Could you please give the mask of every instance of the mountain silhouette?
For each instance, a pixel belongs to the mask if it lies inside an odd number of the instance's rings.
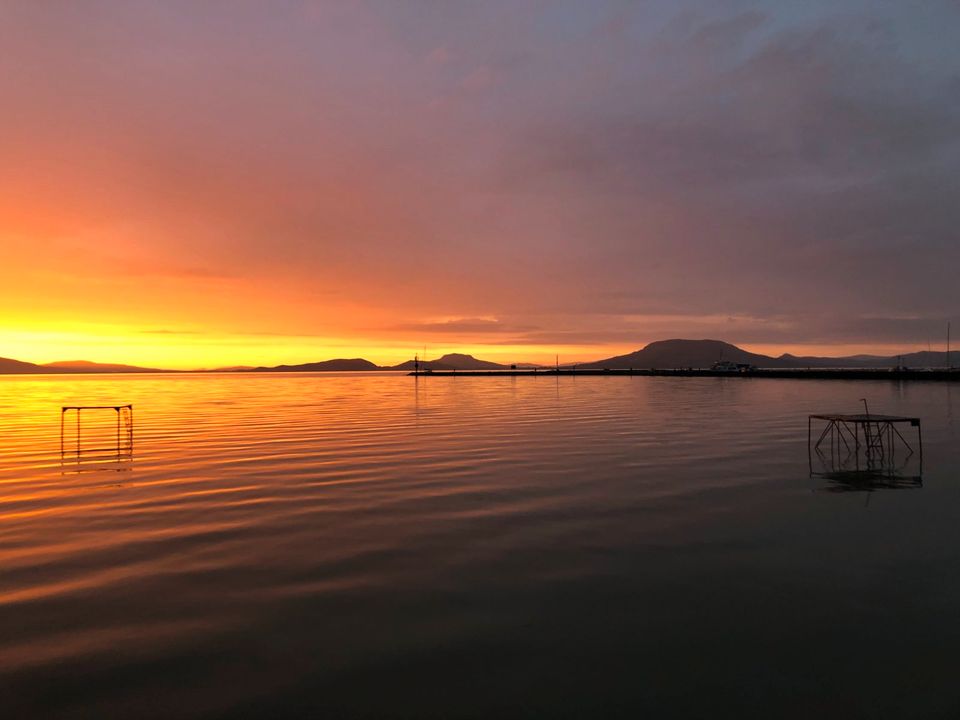
[[[27,374],[52,372],[42,366],[31,363],[5,358],[0,358],[0,373],[5,374]]]
[[[373,363],[361,358],[338,359],[294,365],[282,365],[271,367],[261,367],[253,368],[252,372],[305,372],[328,371],[373,371],[383,369]]]
[[[859,355],[831,358],[832,357],[798,357],[788,354],[781,355],[778,359],[786,364],[781,367],[803,368],[888,368],[900,365],[907,367],[922,368],[931,368],[948,367],[947,352],[921,351],[893,356]],[[953,359],[957,359],[957,353],[952,353]]]
[[[97,373],[141,373],[174,372],[174,371],[163,370],[118,364],[98,363],[87,361],[59,361],[40,365],[6,358],[0,358],[0,374],[74,374]]]
[[[74,361],[61,361],[43,364],[43,367],[49,368],[55,372],[86,373],[148,373],[167,372],[171,371],[120,364],[101,363],[79,360]]]
[[[749,352],[727,342],[716,340],[671,339],[653,342],[632,353],[577,365],[582,368],[640,369],[709,368],[720,361],[749,364],[762,368],[847,368],[851,369],[890,368],[900,365],[915,368],[942,368],[949,364],[946,352],[923,351],[894,356],[860,355],[840,357],[797,356],[786,354],[775,357]],[[42,365],[0,357],[0,374],[107,373],[152,373],[173,371],[118,364],[98,363],[86,361],[62,361]],[[393,370],[410,372],[416,368],[413,359],[394,366],[382,367],[362,358],[353,358],[268,367],[244,367],[222,368],[206,372],[292,372]],[[511,366],[478,359],[463,353],[449,353],[436,360],[419,361],[420,370],[505,370]],[[544,367],[523,362],[518,368]],[[959,352],[952,355],[954,360],[960,358]]]
[[[458,353],[449,353],[436,360],[418,362],[420,369],[443,370],[486,370],[505,369],[509,366],[488,361],[480,360],[470,355]],[[410,360],[400,364],[386,369],[411,371],[415,370],[415,360]]]
[[[613,369],[630,368],[678,368],[683,367],[708,368],[721,360],[764,367],[787,367],[774,358],[767,356],[748,352],[734,345],[719,340],[696,340],[673,339],[654,342],[635,352],[599,361],[578,365],[585,368],[609,368]]]
[[[598,361],[578,365],[583,368],[640,369],[656,368],[667,369],[688,367],[707,368],[720,361],[749,364],[761,368],[848,368],[852,369],[879,368],[888,368],[900,365],[911,367],[943,367],[947,365],[947,356],[945,352],[932,352],[926,351],[894,356],[859,355],[842,357],[797,356],[786,354],[775,357],[749,352],[729,343],[716,340],[695,340],[673,339],[653,342],[635,352]]]

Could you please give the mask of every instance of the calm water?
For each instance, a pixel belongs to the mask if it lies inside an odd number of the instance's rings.
[[[4,717],[687,717],[958,717],[960,709],[960,387],[936,384],[686,378],[414,378],[386,374],[0,377],[0,699]],[[924,422],[924,475],[922,488],[839,493],[837,484],[808,477],[806,415],[811,412],[857,412],[863,396],[875,412],[920,415]],[[135,459],[123,470],[60,467],[60,405],[134,403]]]

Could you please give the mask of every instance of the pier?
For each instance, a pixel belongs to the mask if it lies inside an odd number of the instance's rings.
[[[564,367],[558,368],[546,367],[533,369],[457,370],[416,370],[407,374],[419,377],[534,377],[575,376],[596,377],[629,376],[678,377],[714,377],[733,378],[846,380],[919,381],[951,381],[960,382],[960,369],[851,369],[757,368],[735,371],[694,368],[662,369],[638,368],[596,368]]]

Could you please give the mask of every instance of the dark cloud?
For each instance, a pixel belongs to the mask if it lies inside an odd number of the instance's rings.
[[[817,334],[815,307],[855,318],[868,309],[942,314],[958,310],[960,294],[948,278],[960,257],[955,239],[959,207],[948,199],[958,191],[960,99],[956,91],[959,55],[945,48],[945,64],[932,73],[911,63],[911,48],[898,42],[898,18],[826,15],[800,27],[774,27],[759,13],[749,12],[700,25],[693,18],[654,43],[657,52],[672,59],[671,72],[639,75],[629,86],[627,105],[611,97],[582,112],[544,120],[504,157],[504,176],[519,193],[530,187],[546,192],[575,193],[584,180],[602,192],[596,200],[610,212],[595,217],[595,244],[608,264],[607,278],[624,302],[640,313],[652,286],[658,302],[692,312],[722,311],[794,315],[814,324],[795,328],[799,333]],[[628,291],[631,272],[644,280],[637,292]]]

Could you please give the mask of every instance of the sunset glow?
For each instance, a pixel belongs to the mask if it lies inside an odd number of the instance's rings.
[[[44,3],[8,3],[0,11],[0,86],[8,112],[0,115],[0,355],[38,362],[76,358],[178,368],[305,362],[346,355],[391,364],[420,353],[467,352],[503,362],[599,359],[672,337],[722,339],[756,351],[834,354],[942,349],[945,326],[958,306],[956,204],[942,202],[956,181],[954,131],[960,116],[949,69],[952,46],[926,31],[947,26],[930,6],[905,14],[894,4],[866,20],[811,8],[736,12],[705,4],[685,15],[672,13],[668,3],[621,8],[590,3],[543,7],[481,2],[424,17],[402,3],[293,3],[220,5],[134,2],[66,5],[51,13]]]
[[[960,0],[0,0],[0,710],[3,718],[249,719],[813,718],[960,717],[956,667],[960,504]]]

